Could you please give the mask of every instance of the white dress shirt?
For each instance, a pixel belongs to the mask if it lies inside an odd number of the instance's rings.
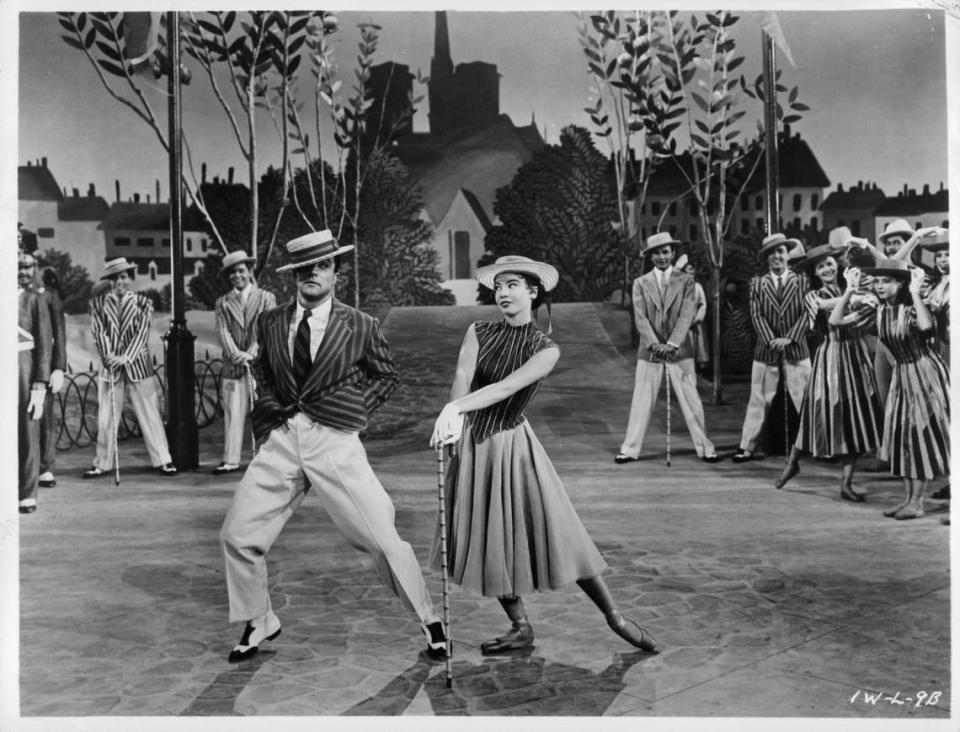
[[[311,361],[315,360],[317,352],[322,342],[332,309],[332,296],[319,305],[313,308],[308,322],[310,326],[310,353]],[[296,333],[305,309],[297,300],[295,311],[290,322],[288,337],[289,354],[292,362],[294,357],[294,348]]]
[[[671,275],[673,271],[673,267],[672,265],[663,270],[656,268],[654,270],[657,281],[658,287],[661,293],[665,293]]]
[[[252,290],[252,283],[248,282],[244,288],[239,290],[234,290],[239,296],[241,300],[242,305],[246,305],[247,301]]]

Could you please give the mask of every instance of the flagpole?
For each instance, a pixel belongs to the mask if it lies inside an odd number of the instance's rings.
[[[768,235],[780,231],[780,207],[779,198],[780,192],[778,146],[778,127],[776,111],[776,77],[774,40],[766,31],[762,31],[764,94],[765,163],[766,195],[767,202],[766,215],[766,230]]]
[[[171,326],[166,334],[165,365],[167,380],[167,414],[166,429],[172,460],[179,471],[198,468],[198,429],[195,411],[194,336],[187,330],[184,303],[182,207],[182,119],[180,61],[180,36],[179,13],[169,11],[166,15],[167,23],[168,79],[168,121],[170,200],[171,282],[172,317]]]

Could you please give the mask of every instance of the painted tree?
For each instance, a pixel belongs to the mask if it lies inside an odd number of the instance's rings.
[[[546,145],[519,169],[510,183],[497,191],[493,210],[501,222],[488,232],[484,243],[489,253],[479,262],[484,265],[500,255],[519,254],[547,261],[558,268],[560,279],[553,295],[554,301],[594,301],[607,299],[621,284],[621,238],[611,224],[618,216],[618,195],[609,173],[608,161],[597,149],[588,131],[581,127],[569,126],[562,129],[558,145]],[[481,288],[481,301],[491,302],[489,290]]]
[[[74,314],[87,312],[93,286],[93,282],[86,268],[80,265],[73,264],[71,257],[68,253],[53,249],[46,249],[35,253],[39,258],[38,262],[40,270],[51,268],[56,275],[63,294],[64,313]]]

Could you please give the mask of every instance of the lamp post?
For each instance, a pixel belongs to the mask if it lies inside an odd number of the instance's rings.
[[[182,183],[180,40],[179,16],[177,12],[167,12],[167,43],[169,62],[168,89],[169,169],[170,187],[171,281],[172,319],[170,328],[165,335],[165,371],[167,379],[167,411],[166,432],[173,462],[179,471],[198,468],[198,429],[196,420],[194,362],[194,337],[187,329],[184,310],[182,212]]]
[[[776,110],[776,87],[774,39],[764,31],[762,35],[764,90],[765,163],[767,210],[766,214],[767,236],[780,230],[779,219],[779,196],[780,184],[779,180],[778,133]]]

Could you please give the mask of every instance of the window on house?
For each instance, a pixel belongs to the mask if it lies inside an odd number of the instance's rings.
[[[676,200],[670,203],[668,210],[668,216],[676,216],[677,210],[677,205]]]
[[[837,223],[837,227],[842,227],[846,225],[846,224],[845,220],[841,219],[839,219]]]
[[[54,238],[55,232],[53,228],[47,227],[41,227],[37,229],[37,236],[40,238]]]
[[[149,270],[148,263],[142,260],[138,260],[136,264],[137,264],[137,270],[136,268],[137,273],[142,274],[148,274]]]
[[[153,247],[154,243],[154,239],[151,237],[142,237],[137,239],[137,247]]]
[[[861,234],[861,223],[859,219],[851,221],[851,230],[853,235],[859,237]]]
[[[205,238],[201,238],[200,243],[201,252],[206,252],[207,250],[207,239]]]
[[[661,205],[659,201],[651,201],[651,215],[655,216],[659,216],[661,212]]]
[[[689,203],[689,211],[690,215],[694,216],[698,215],[699,209],[698,201],[693,197],[691,197]]]
[[[676,238],[677,236],[678,230],[676,225],[672,223],[669,227],[669,232],[672,237]]]
[[[187,237],[186,242],[186,249],[187,253],[192,251],[192,239]]]
[[[130,246],[131,240],[127,237],[116,237],[114,240],[114,245],[118,247],[123,247]]]
[[[778,208],[781,212],[783,209],[783,195],[779,193],[778,198]]]
[[[698,227],[694,224],[690,224],[689,229],[688,238],[690,242],[694,242],[698,241]]]
[[[707,212],[709,216],[715,215],[717,204],[716,199],[711,199],[707,204]]]
[[[763,195],[758,195],[755,199],[755,210],[759,211],[763,209]]]
[[[454,231],[453,236],[451,259],[451,271],[452,279],[469,279],[471,275],[470,258],[470,237],[469,232],[463,231]]]
[[[149,262],[148,268],[149,274],[151,281],[155,281],[157,276],[157,265],[153,262]]]
[[[745,196],[741,196],[740,203],[741,211],[745,211],[749,210],[749,199]]]
[[[792,225],[796,231],[800,231],[802,228],[802,222],[800,217],[795,217],[792,221]]]
[[[941,227],[944,228],[949,228],[949,221],[947,220],[943,220],[941,224]]]
[[[747,218],[743,218],[740,223],[740,233],[745,236],[749,231],[750,227],[750,223]]]
[[[797,211],[801,210],[802,206],[802,199],[801,194],[798,193],[793,195],[793,210]]]
[[[818,230],[818,218],[815,216],[811,218],[810,226],[814,231]]]
[[[756,218],[756,225],[757,231],[761,232],[765,232],[765,222],[764,218]]]
[[[162,248],[163,247],[169,248],[170,246],[170,239],[168,238],[163,238],[161,241]]]
[[[817,210],[819,205],[819,194],[811,194],[811,210]]]
[[[646,227],[641,227],[640,235],[642,241],[645,241],[647,237],[647,232]]]
[[[646,201],[645,201],[641,204],[640,211],[641,215],[645,215],[646,213]]]

